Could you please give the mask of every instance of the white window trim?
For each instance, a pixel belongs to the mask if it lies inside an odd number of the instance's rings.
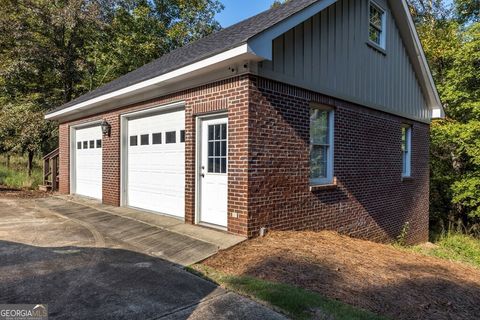
[[[379,49],[380,49],[384,52],[386,49],[386,45],[387,23],[387,18],[388,20],[387,12],[383,7],[374,1],[370,1],[369,3],[368,12],[368,43]],[[382,16],[382,26],[380,38],[380,44],[379,44],[375,42],[370,39],[370,28],[371,24],[370,19],[370,6],[374,6],[375,7],[383,13]]]
[[[329,144],[327,159],[327,178],[310,178],[310,185],[313,186],[329,185],[334,184],[334,131],[335,133],[334,126],[335,112],[334,108],[325,105],[317,104],[311,104],[309,109],[317,109],[321,110],[328,111],[329,133],[329,138],[328,136]],[[310,153],[309,155],[309,164],[310,162]]]
[[[406,136],[406,147],[408,151],[407,156],[408,157],[404,158],[404,152],[402,149],[402,174],[402,178],[407,178],[411,177],[411,162],[412,146],[411,142],[412,138],[412,126],[410,125],[404,125],[403,128],[405,128]],[[405,171],[403,170],[404,166],[405,165]],[[406,160],[406,164],[403,163]]]

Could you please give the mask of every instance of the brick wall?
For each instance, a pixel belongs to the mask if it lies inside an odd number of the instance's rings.
[[[408,221],[410,226],[408,237],[408,242],[419,242],[428,240],[429,181],[429,125],[408,120],[261,78],[252,77],[250,85],[249,126],[249,223],[248,234],[254,237],[263,226],[273,229],[319,230],[323,229],[336,230],[349,235],[379,241],[389,241],[394,240]],[[334,172],[339,186],[333,189],[309,191],[309,116],[310,100],[335,107],[335,135]],[[412,139],[412,180],[402,182],[401,127],[403,123],[413,124]]]
[[[195,116],[216,111],[227,111],[229,120],[229,154],[228,231],[254,237],[263,226],[273,229],[317,230],[330,229],[354,236],[379,241],[392,241],[400,232],[407,221],[410,225],[408,240],[412,242],[426,241],[428,236],[429,176],[428,158],[429,126],[290,86],[253,76],[239,76],[134,105],[60,125],[60,192],[69,193],[69,126],[106,118],[112,126],[111,136],[103,139],[103,200],[105,204],[120,205],[120,118],[122,114],[180,101],[186,101],[186,145],[186,183],[185,206],[187,223],[195,223]],[[309,107],[310,101],[327,104],[335,107],[335,175],[339,184],[336,189],[309,191]],[[402,182],[401,125],[406,122],[413,124],[412,149],[412,180]]]
[[[186,169],[185,182],[186,186],[185,197],[185,222],[194,223],[195,215],[195,116],[203,114],[221,111],[227,111],[229,120],[229,175],[228,212],[236,213],[235,217],[229,216],[228,221],[228,230],[233,233],[247,235],[247,200],[241,194],[246,194],[247,186],[247,164],[244,160],[247,156],[247,136],[246,132],[248,124],[248,76],[240,76],[192,89],[100,114],[61,124],[60,129],[60,192],[66,194],[70,193],[69,182],[69,130],[70,126],[106,119],[111,124],[111,136],[103,138],[103,203],[116,206],[120,205],[120,120],[122,114],[137,111],[184,100],[186,121],[185,126],[186,135],[185,148],[186,157],[185,161]]]

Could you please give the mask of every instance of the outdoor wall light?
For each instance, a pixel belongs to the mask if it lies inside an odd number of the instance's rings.
[[[103,136],[110,136],[111,129],[111,125],[104,119],[101,124],[101,128],[102,130]]]

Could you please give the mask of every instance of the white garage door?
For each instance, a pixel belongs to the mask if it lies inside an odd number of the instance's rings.
[[[76,129],[75,134],[75,150],[76,148],[75,157],[75,188],[74,192],[75,194],[102,200],[102,133],[100,125],[94,127]]]
[[[185,133],[184,129],[185,117],[184,109],[142,118],[128,120],[128,138],[127,181],[127,202],[129,206],[183,218],[185,209],[184,203],[185,199]]]

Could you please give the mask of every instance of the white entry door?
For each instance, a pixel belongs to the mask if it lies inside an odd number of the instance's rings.
[[[133,207],[168,215],[184,218],[185,211],[185,112],[184,109],[128,120],[127,154],[127,205]]]
[[[101,200],[102,198],[102,132],[100,126],[96,126],[92,127],[75,129],[75,158],[74,162],[75,166],[74,181],[74,193],[80,195]]]
[[[227,213],[228,193],[228,122],[226,117],[214,119],[201,120],[201,152],[200,181],[200,207],[199,222],[223,227],[227,227],[228,217]]]

